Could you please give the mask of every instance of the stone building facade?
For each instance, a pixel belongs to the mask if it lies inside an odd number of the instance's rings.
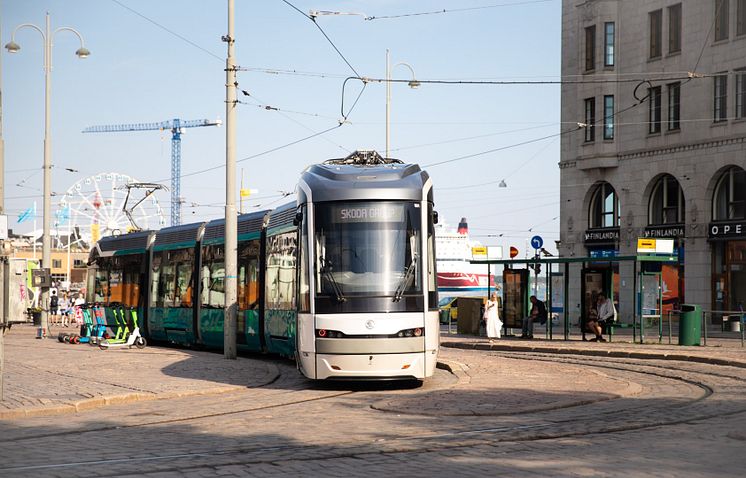
[[[563,131],[561,146],[561,256],[569,257],[635,255],[638,237],[673,238],[680,266],[650,267],[663,276],[666,307],[675,308],[682,302],[700,304],[704,310],[735,310],[746,305],[746,80],[746,0],[563,0],[562,27],[562,71],[561,116]],[[600,279],[584,277],[583,284],[595,281],[604,290],[612,290],[622,320],[631,320],[636,289],[631,264],[605,264],[601,261],[584,266],[599,273]],[[589,290],[578,284],[574,291],[579,315],[590,299]]]

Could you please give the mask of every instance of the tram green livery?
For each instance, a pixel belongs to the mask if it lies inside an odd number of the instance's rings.
[[[271,353],[296,359],[303,374],[312,379],[356,379],[425,378],[433,374],[437,360],[439,333],[433,225],[438,215],[433,211],[432,186],[427,174],[417,166],[382,158],[373,152],[357,152],[349,157],[311,166],[301,175],[296,201],[274,209],[238,216],[238,301],[237,348],[242,351]],[[225,220],[217,220],[102,238],[90,252],[88,300],[108,307],[120,304],[137,309],[142,321],[142,333],[150,341],[222,349],[225,291]]]

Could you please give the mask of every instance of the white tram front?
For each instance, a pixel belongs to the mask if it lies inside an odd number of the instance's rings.
[[[357,152],[347,158],[311,166],[303,173],[298,186],[298,209],[296,220],[300,229],[299,306],[297,323],[296,348],[297,359],[302,372],[312,379],[422,379],[434,373],[438,356],[439,326],[434,243],[434,220],[432,184],[427,173],[415,165],[382,158],[375,152]]]

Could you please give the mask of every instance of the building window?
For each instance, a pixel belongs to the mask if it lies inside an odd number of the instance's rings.
[[[649,101],[649,133],[651,134],[660,133],[661,129],[661,87],[659,86],[648,89]]]
[[[680,130],[680,91],[681,82],[668,84],[668,131]]]
[[[668,35],[669,33],[668,50],[668,54],[679,52],[681,51],[681,42],[682,34],[681,30],[682,26],[682,5],[681,3],[668,7],[669,28]]]
[[[614,189],[609,183],[603,182],[595,190],[591,199],[589,224],[591,228],[607,228],[619,226],[620,210],[619,202]]]
[[[651,195],[649,207],[649,223],[652,225],[681,224],[685,223],[685,205],[683,192],[677,180],[672,175],[665,175],[659,179],[655,185]]]
[[[736,117],[740,119],[746,118],[746,69],[744,69],[735,71],[736,87]]]
[[[604,25],[604,66],[609,67],[614,66],[615,42],[615,22],[606,22]]]
[[[738,0],[737,7],[737,17],[736,21],[737,25],[737,29],[736,34],[740,36],[746,34],[746,0]]]
[[[595,141],[595,98],[589,98],[584,100],[585,106],[585,142],[591,142]]]
[[[585,70],[587,71],[595,69],[595,37],[596,29],[595,25],[593,25],[585,28]]]
[[[732,167],[723,173],[716,186],[714,195],[713,208],[713,218],[715,221],[722,220],[733,220],[746,219],[746,171],[739,167]]]
[[[727,121],[727,81],[728,77],[727,74],[722,74],[714,77],[714,122],[720,122]]]
[[[57,269],[62,267],[62,261],[57,259],[53,259],[52,262],[52,268],[57,268]]]
[[[649,47],[650,58],[657,58],[661,56],[662,24],[662,10],[657,10],[649,13],[650,41]]]
[[[728,39],[729,33],[729,0],[715,0],[715,41],[719,41]]]
[[[84,268],[86,267],[86,263],[84,260],[80,259],[74,259],[73,263],[73,267],[76,268]]]
[[[614,95],[604,95],[604,129],[603,136],[605,140],[610,140],[614,139]]]

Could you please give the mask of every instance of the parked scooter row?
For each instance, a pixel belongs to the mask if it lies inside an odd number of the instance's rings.
[[[57,338],[60,342],[76,344],[83,343],[88,343],[94,346],[98,345],[102,350],[111,347],[130,347],[134,346],[140,349],[144,348],[147,344],[146,340],[140,333],[136,308],[115,304],[111,304],[109,308],[111,320],[107,320],[105,309],[97,304],[81,304],[76,311],[79,320],[83,321],[79,334],[73,333],[60,333]]]

